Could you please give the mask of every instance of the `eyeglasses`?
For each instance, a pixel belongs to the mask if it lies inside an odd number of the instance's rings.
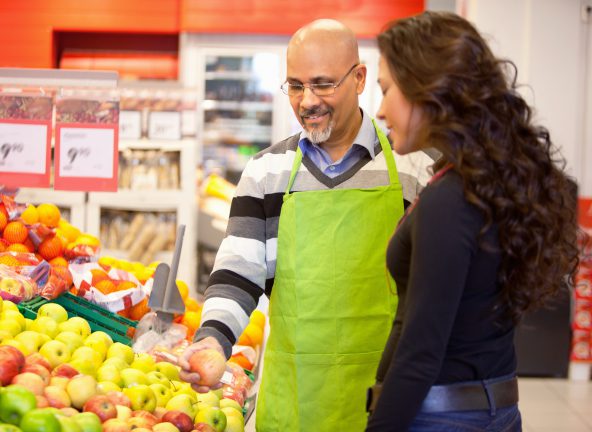
[[[293,84],[286,82],[281,85],[281,88],[284,93],[289,96],[299,96],[303,94],[305,88],[308,88],[311,92],[317,96],[329,96],[335,93],[336,89],[342,84],[347,77],[359,64],[354,64],[342,78],[336,83],[326,83],[304,84]]]

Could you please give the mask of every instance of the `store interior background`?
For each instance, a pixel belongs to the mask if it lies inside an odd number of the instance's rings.
[[[165,92],[186,88],[196,92],[196,136],[177,143],[141,140],[149,150],[161,146],[179,154],[180,185],[177,191],[136,190],[113,193],[84,193],[47,190],[21,190],[21,199],[33,202],[54,202],[70,210],[73,223],[99,235],[103,210],[119,210],[133,212],[167,212],[175,215],[175,222],[187,225],[180,275],[194,286],[193,295],[198,298],[217,247],[224,233],[225,221],[204,210],[201,204],[203,191],[197,177],[216,171],[235,182],[249,152],[230,157],[224,152],[224,162],[204,160],[209,154],[202,141],[208,137],[206,91],[208,56],[250,57],[258,82],[272,97],[264,111],[271,111],[271,120],[266,131],[268,143],[276,142],[299,129],[286,98],[278,88],[285,76],[285,49],[291,33],[302,24],[316,18],[327,17],[339,19],[353,27],[359,35],[362,61],[368,64],[368,84],[360,103],[371,114],[375,114],[380,102],[380,93],[376,81],[378,56],[373,37],[388,20],[391,14],[424,9],[453,11],[469,19],[487,36],[495,53],[517,64],[522,95],[535,107],[537,119],[549,128],[553,140],[566,159],[569,172],[578,180],[580,197],[592,197],[592,12],[592,0],[389,0],[333,0],[320,3],[310,0],[289,4],[279,1],[232,1],[216,3],[210,0],[122,0],[118,2],[91,0],[85,2],[28,0],[19,2],[0,0],[0,67],[23,68],[56,68],[65,49],[91,52],[104,50],[147,53],[172,54],[177,60],[177,78],[133,83],[121,81],[121,88],[153,86]],[[572,378],[566,381],[523,381],[521,385],[534,396],[549,393],[547,413],[566,400],[562,395],[574,390],[565,383],[578,382],[586,385],[575,390],[577,402],[582,404],[582,412],[569,406],[566,410],[577,413],[576,418],[563,417],[570,427],[555,429],[547,419],[535,428],[536,422],[526,423],[525,430],[592,430],[592,417],[581,413],[592,404],[589,363],[577,369],[568,364],[570,337],[570,298],[559,299],[553,309],[530,315],[518,332],[519,371],[523,377]],[[213,212],[225,212],[225,207],[215,207]]]

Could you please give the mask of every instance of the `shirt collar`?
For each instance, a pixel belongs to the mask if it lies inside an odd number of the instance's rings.
[[[372,159],[374,160],[375,156],[374,148],[378,141],[375,128],[369,115],[364,110],[360,108],[362,115],[362,123],[359,131],[353,142],[353,145],[357,145],[367,150]],[[318,147],[318,145],[311,143],[305,136],[304,132],[301,131],[298,144],[302,152],[303,156],[313,147]]]

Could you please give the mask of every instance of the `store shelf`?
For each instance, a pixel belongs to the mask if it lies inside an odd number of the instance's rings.
[[[127,259],[127,251],[123,251],[115,249],[103,248],[101,250],[101,256],[109,256],[120,259]],[[160,251],[155,256],[155,261],[160,261],[166,263],[170,265],[172,261],[173,255],[173,251]]]
[[[205,80],[245,80],[249,81],[258,79],[259,77],[251,72],[235,71],[210,71],[205,73]]]
[[[223,110],[250,111],[273,111],[273,102],[242,101],[222,100],[210,100],[204,100],[202,105],[204,110]]]
[[[145,139],[131,140],[128,139],[119,141],[119,150],[134,149],[159,150],[166,151],[181,151],[188,148],[194,148],[196,144],[195,139],[169,140],[159,140]]]
[[[52,189],[36,188],[20,188],[16,196],[16,201],[36,205],[44,203],[52,203],[62,208],[67,208],[70,213],[68,222],[80,229],[84,231],[86,227],[86,192],[58,191]]]
[[[143,211],[164,211],[177,210],[185,198],[184,192],[180,190],[120,190],[116,192],[97,192],[89,193],[88,205],[115,209],[125,209]]]

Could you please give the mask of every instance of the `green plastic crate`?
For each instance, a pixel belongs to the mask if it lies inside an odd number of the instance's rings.
[[[77,316],[87,320],[92,331],[102,331],[110,335],[113,341],[131,345],[133,335],[137,322],[126,318],[111,312],[85,299],[67,292],[53,300],[47,300],[41,297],[37,297],[29,301],[18,304],[19,309],[25,318],[34,319],[37,317],[37,312],[40,307],[45,304],[51,302],[59,304],[65,308],[69,317]]]

